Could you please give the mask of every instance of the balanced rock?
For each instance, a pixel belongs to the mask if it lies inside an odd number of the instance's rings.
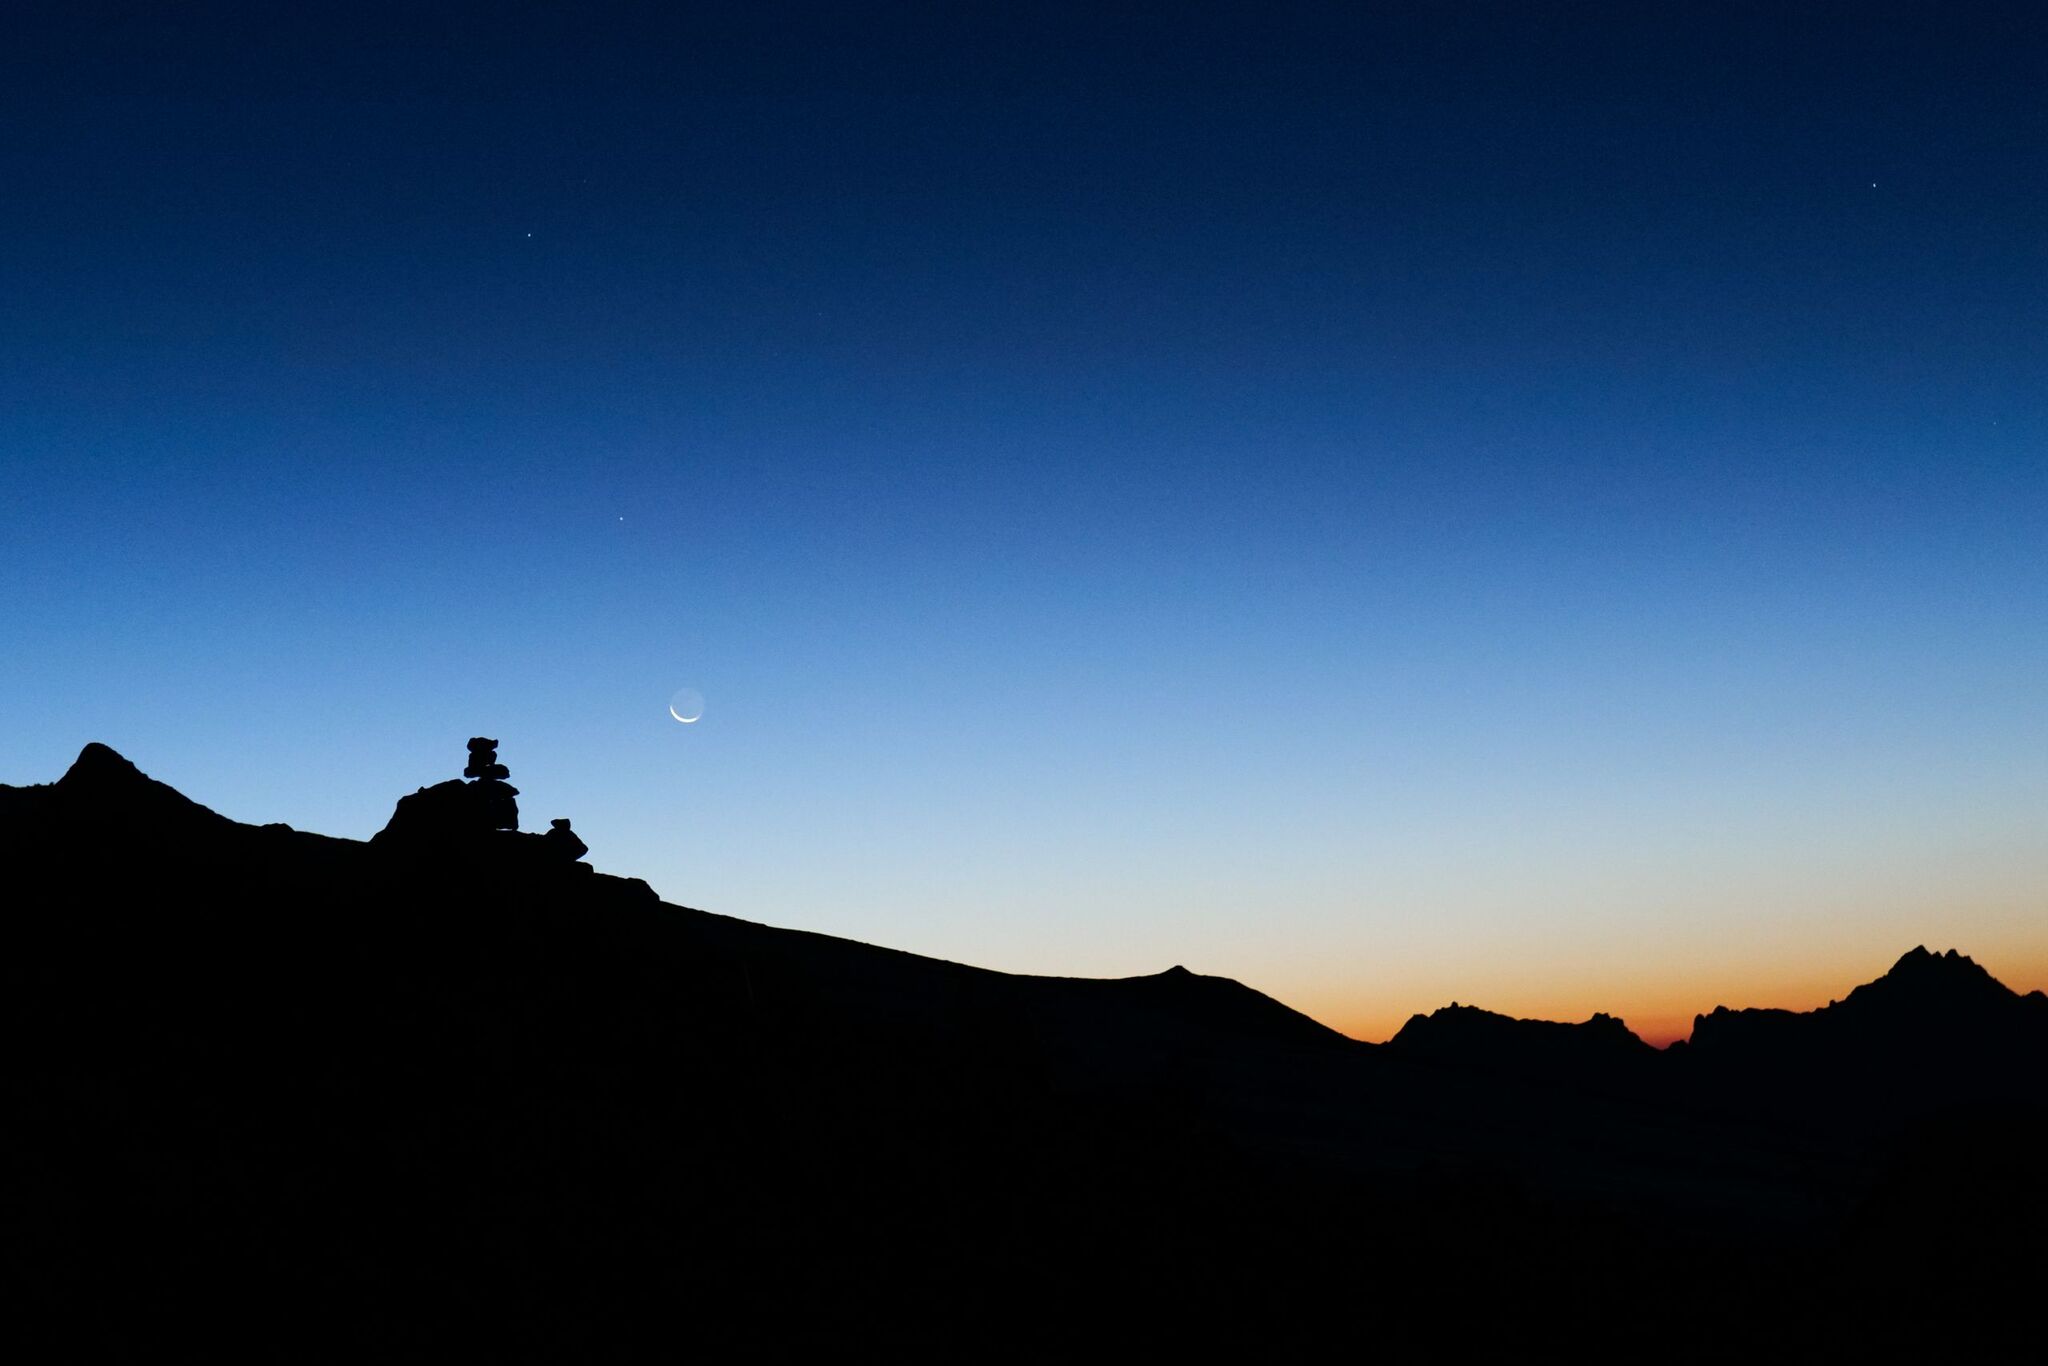
[[[550,828],[542,838],[550,849],[557,852],[565,861],[574,862],[588,852],[588,847],[571,829],[571,822],[567,819],[553,819],[550,824]]]
[[[464,777],[474,779],[493,779],[502,780],[509,777],[509,770],[497,761],[497,740],[489,738],[473,736],[468,742],[469,762],[463,773]]]

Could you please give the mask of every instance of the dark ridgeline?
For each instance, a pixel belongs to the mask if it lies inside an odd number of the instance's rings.
[[[1455,1003],[1426,1015],[1414,1015],[1387,1045],[1408,1058],[1441,1064],[1566,1079],[1614,1078],[1632,1080],[1649,1076],[1658,1064],[1658,1051],[1638,1038],[1619,1019],[1599,1012],[1583,1024],[1522,1020]]]
[[[1013,976],[665,905],[642,883],[592,872],[567,824],[523,835],[494,741],[477,739],[467,777],[410,794],[369,844],[222,819],[95,744],[55,785],[0,789],[10,875],[5,1237],[13,1305],[62,1330],[68,1357],[157,1357],[180,1345],[373,1359],[668,1356],[791,1348],[976,1357],[1219,1348],[1452,1354],[1562,1346],[1617,1357],[1845,1351],[1872,1344],[1953,1353],[2032,1343],[2041,1283],[2048,1001],[2013,994],[1964,957],[1914,950],[1879,980],[1816,1012],[1720,1011],[1701,1017],[1690,1045],[1656,1052],[1605,1015],[1578,1026],[1520,1021],[1461,1006],[1414,1018],[1386,1047],[1354,1043],[1239,984],[1180,970],[1119,982]]]

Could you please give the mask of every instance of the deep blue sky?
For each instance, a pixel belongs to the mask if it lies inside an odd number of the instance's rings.
[[[2048,12],[2034,5],[1456,5],[658,6],[524,14],[495,6],[13,7],[0,36],[0,782],[47,781],[91,738],[233,816],[366,837],[401,791],[457,773],[468,734],[498,735],[531,826],[569,814],[605,869],[645,876],[669,899],[1015,970],[1112,974],[1187,965],[1238,977],[1366,1035],[1452,997],[1539,1014],[1619,1009],[1653,1032],[1697,1008],[1834,994],[1921,939],[1975,953],[2014,984],[2047,985],[2048,787]],[[692,729],[663,712],[681,685],[709,699]]]

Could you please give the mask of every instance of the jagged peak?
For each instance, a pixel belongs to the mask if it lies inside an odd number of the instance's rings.
[[[1595,1012],[1585,1021],[1559,1021],[1512,1016],[1477,1006],[1454,1001],[1425,1014],[1419,1013],[1411,1018],[1419,1020],[1454,1019],[1485,1019],[1502,1020],[1514,1024],[1546,1025],[1564,1028],[1608,1031],[1618,1027],[1626,1030],[1625,1022],[1619,1017],[1603,1012]]]
[[[1980,1028],[2036,1008],[1971,958],[1954,949],[1937,953],[1920,944],[1899,958],[1889,971],[1810,1012],[1777,1008],[1715,1009],[1711,1014],[1695,1016],[1693,1040],[1718,1050],[1736,1044],[1749,1047],[1779,1047],[1788,1039],[1867,1036],[1898,1039]]]
[[[1419,1012],[1412,1016],[1409,1023],[1426,1026],[1432,1022],[1449,1023],[1504,1022],[1508,1024],[1518,1023],[1517,1018],[1474,1005],[1464,1004],[1455,1001],[1426,1013]]]
[[[1840,1006],[1864,1006],[1877,999],[1920,999],[1924,997],[1945,997],[1949,999],[1969,999],[1973,997],[2012,997],[2017,994],[1975,959],[1951,948],[1946,952],[1932,952],[1923,944],[1917,944],[1880,978],[1851,990]]]
[[[1944,970],[1954,970],[1989,976],[1988,972],[1971,958],[1951,948],[1942,953],[1931,952],[1922,944],[1901,956],[1886,975]]]
[[[1546,1049],[1557,1047],[1632,1051],[1650,1048],[1617,1017],[1600,1012],[1581,1022],[1525,1019],[1455,1002],[1427,1014],[1414,1014],[1389,1043],[1403,1049],[1454,1050],[1539,1047]]]

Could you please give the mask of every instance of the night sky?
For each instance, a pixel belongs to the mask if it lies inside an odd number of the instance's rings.
[[[2039,5],[833,5],[116,7],[9,6],[0,61],[0,782],[50,781],[94,738],[230,817],[367,838],[404,791],[458,774],[470,734],[498,736],[530,829],[568,815],[604,870],[647,878],[667,900],[1013,971],[1111,976],[1187,967],[1235,977],[1363,1038],[1451,1000],[1564,1019],[1608,1009],[1660,1041],[1715,1004],[1819,1005],[1919,943],[1971,953],[2015,988],[2048,986],[2048,16]],[[682,687],[705,698],[693,726],[666,711]]]

